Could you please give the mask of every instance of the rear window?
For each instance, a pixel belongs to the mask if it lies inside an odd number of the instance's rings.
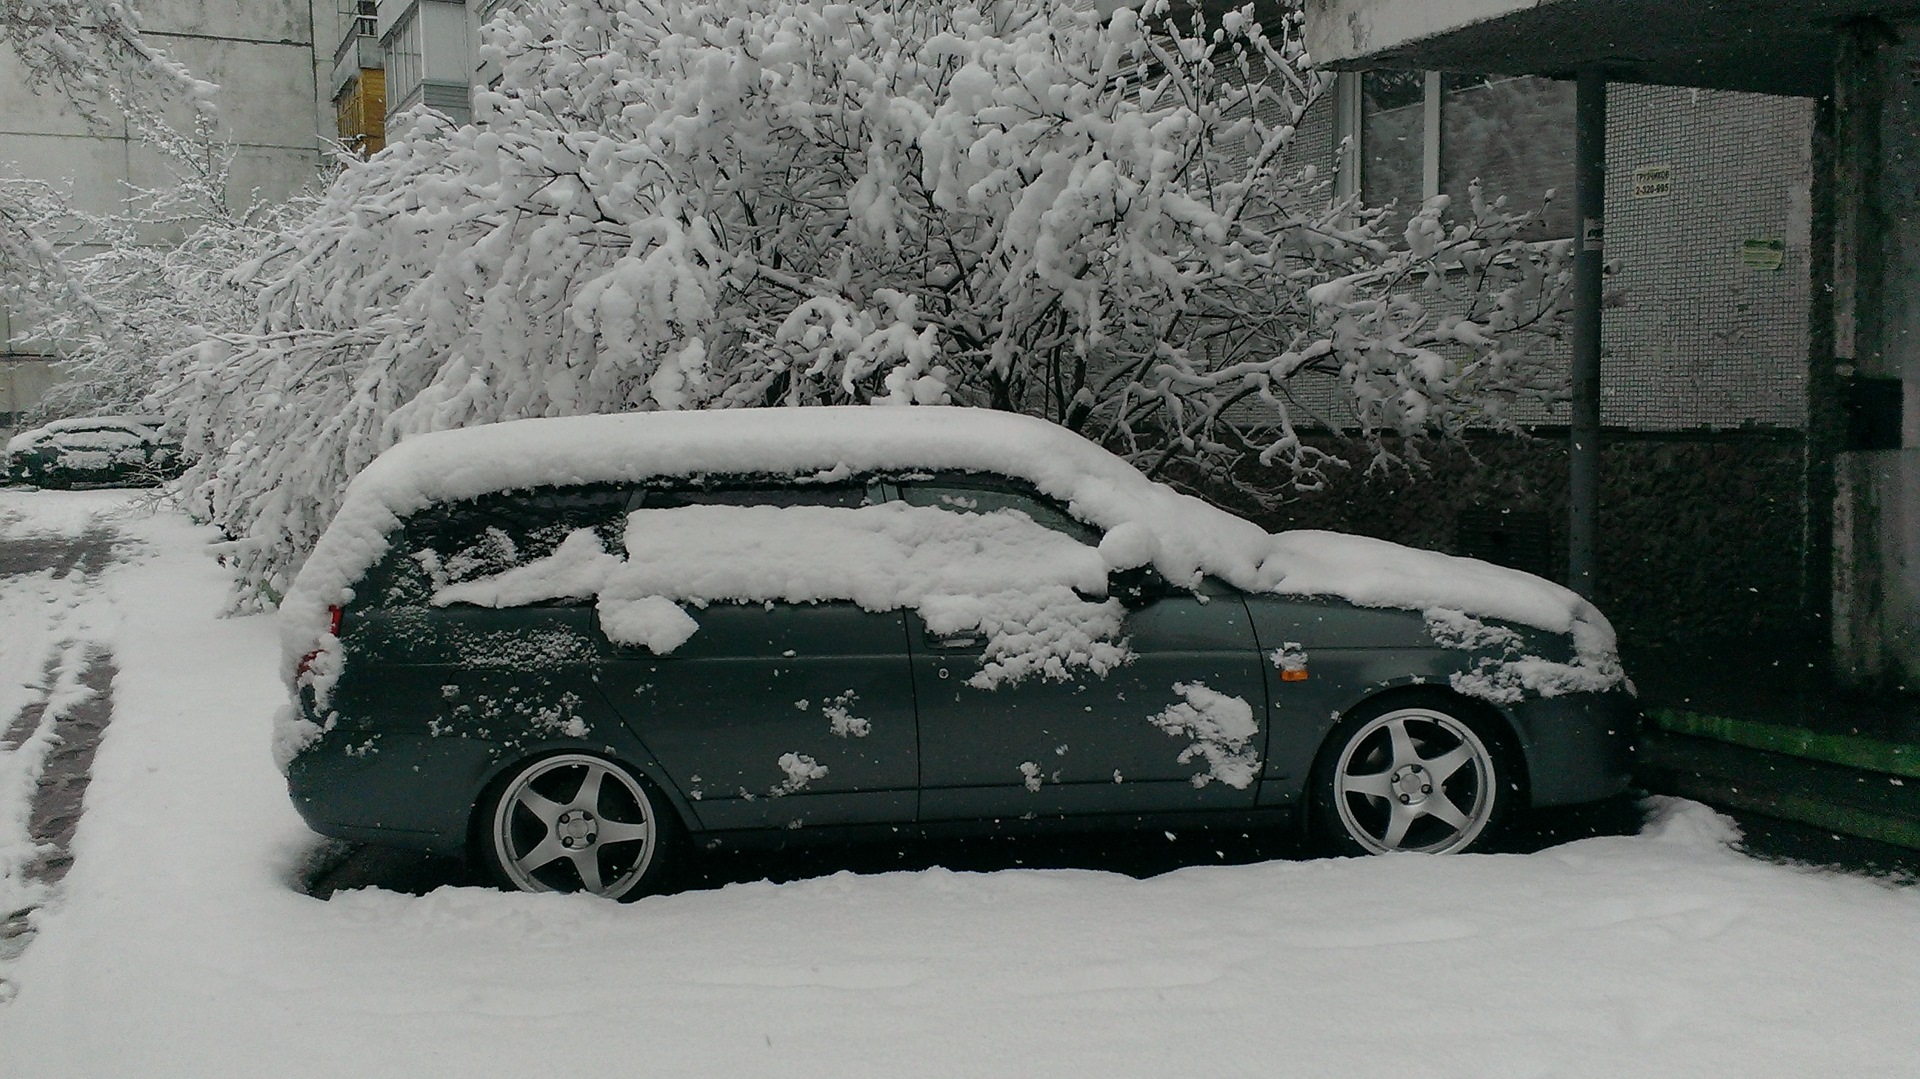
[[[856,508],[872,503],[867,485],[856,483],[785,485],[766,483],[727,484],[717,483],[712,485],[648,488],[638,492],[632,508],[663,509],[696,506],[825,506],[841,508]]]

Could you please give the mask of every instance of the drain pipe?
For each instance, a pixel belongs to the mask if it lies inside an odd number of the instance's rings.
[[[1589,64],[1577,72],[1575,171],[1575,193],[1578,227],[1573,294],[1570,442],[1569,447],[1569,529],[1568,586],[1589,600],[1595,598],[1598,584],[1596,554],[1600,492],[1600,373],[1602,278],[1604,259],[1604,207],[1606,116],[1606,80],[1603,68]]]

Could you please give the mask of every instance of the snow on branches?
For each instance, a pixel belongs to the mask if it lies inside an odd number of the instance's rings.
[[[1450,221],[1441,199],[1396,226],[1385,213],[1335,203],[1320,172],[1291,155],[1295,127],[1326,81],[1305,66],[1296,14],[1263,29],[1244,8],[1211,27],[1159,0],[1103,18],[1046,1],[722,0],[696,6],[651,0],[537,1],[495,19],[482,39],[499,81],[475,96],[472,126],[421,113],[369,162],[351,164],[273,258],[250,268],[261,302],[253,328],[211,336],[176,379],[217,491],[220,522],[251,545],[242,569],[250,583],[276,594],[333,511],[346,481],[383,448],[412,433],[512,418],[610,411],[883,401],[974,404],[1043,414],[1159,469],[1228,477],[1254,459],[1307,486],[1330,460],[1299,438],[1302,421],[1345,426],[1371,437],[1457,431],[1470,421],[1499,420],[1505,400],[1556,389],[1527,346],[1558,329],[1568,250],[1517,241],[1518,218],[1481,199]],[[1296,388],[1312,378],[1340,407],[1308,409]]]
[[[11,50],[28,89],[61,92],[91,125],[122,123],[150,144],[156,132],[173,135],[161,112],[169,101],[187,101],[197,130],[203,132],[212,121],[214,85],[197,78],[150,43],[141,32],[139,18],[125,0],[8,0],[0,6],[0,43]],[[40,181],[0,175],[0,292],[17,307],[34,312],[55,311],[70,319],[96,318],[102,311],[61,258],[84,223],[64,192]]]
[[[169,173],[162,187],[128,187],[122,207],[112,212],[87,211],[57,197],[37,218],[44,228],[58,222],[61,259],[44,263],[38,287],[17,289],[13,298],[45,337],[59,344],[64,377],[45,394],[36,411],[50,416],[170,410],[165,392],[150,400],[171,370],[164,358],[193,347],[211,333],[252,326],[255,306],[249,281],[231,279],[230,271],[282,243],[282,227],[312,201],[306,192],[273,202],[253,193],[238,198],[231,185],[232,150],[203,131],[187,136],[163,127],[149,131],[146,142]],[[0,193],[11,183],[0,179]]]
[[[30,88],[49,87],[68,96],[89,119],[100,119],[113,110],[133,117],[136,113],[149,118],[155,104],[175,96],[191,103],[200,115],[212,116],[214,85],[198,78],[151,43],[142,33],[140,19],[129,0],[9,0],[0,7],[0,38],[18,57]]]

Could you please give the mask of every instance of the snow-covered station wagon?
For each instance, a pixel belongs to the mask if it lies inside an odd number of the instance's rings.
[[[1571,591],[1519,571],[1325,531],[1274,534],[1151,480],[1102,448],[1041,419],[960,408],[876,407],[665,413],[518,421],[411,438],[387,452],[356,479],[283,604],[285,673],[294,691],[276,740],[297,808],[325,835],[479,857],[506,886],[635,896],[658,882],[683,842],[843,838],[867,828],[1304,824],[1337,850],[1455,852],[1484,845],[1512,811],[1600,799],[1625,789],[1635,709],[1605,617]]]

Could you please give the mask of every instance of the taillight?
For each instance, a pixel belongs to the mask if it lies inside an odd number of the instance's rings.
[[[338,605],[329,607],[328,612],[329,622],[327,634],[337,637],[341,628],[343,609]],[[316,648],[304,655],[297,665],[296,677],[303,677],[310,672],[312,663],[321,653],[321,649]]]

